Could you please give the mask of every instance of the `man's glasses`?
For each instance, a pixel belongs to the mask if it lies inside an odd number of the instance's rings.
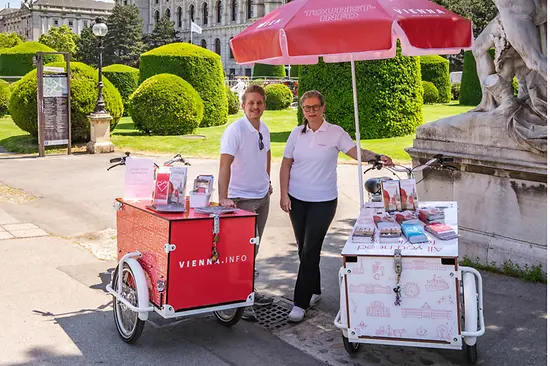
[[[303,110],[307,112],[314,111],[316,112],[317,111],[323,106],[319,105],[305,105],[301,107],[303,108]]]
[[[264,149],[263,136],[260,131],[259,134],[259,149],[262,150]]]

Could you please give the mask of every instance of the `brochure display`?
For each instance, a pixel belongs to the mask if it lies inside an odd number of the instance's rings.
[[[410,213],[380,214],[383,209],[379,203],[366,203],[365,208],[342,252],[345,261],[344,268],[347,273],[342,306],[347,310],[341,314],[347,319],[347,326],[354,331],[357,337],[388,339],[399,341],[424,343],[424,346],[437,345],[458,349],[462,347],[462,340],[460,336],[457,271],[458,267],[458,239],[442,240],[418,228],[417,234],[427,239],[415,244],[411,231],[417,224],[422,228],[424,224]],[[444,214],[446,225],[457,232],[457,202],[419,202],[420,208],[441,210]],[[382,216],[371,239],[363,240],[356,237],[356,230],[369,222],[371,213],[374,218]],[[396,264],[403,268],[399,277],[395,270]],[[396,250],[401,251],[397,258]]]

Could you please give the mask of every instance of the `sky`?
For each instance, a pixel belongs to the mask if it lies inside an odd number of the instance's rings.
[[[21,3],[20,0],[0,0],[0,8],[2,9],[7,7],[8,3],[10,8],[19,8]]]
[[[0,0],[0,9],[6,8],[9,3],[9,8],[20,8],[21,1],[19,0]],[[102,1],[112,2],[115,0],[104,0]]]

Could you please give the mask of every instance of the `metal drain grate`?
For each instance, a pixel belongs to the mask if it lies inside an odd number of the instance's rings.
[[[279,298],[274,301],[272,305],[266,306],[255,306],[254,309],[258,322],[257,323],[267,330],[271,331],[275,331],[290,327],[297,324],[299,324],[288,321],[288,315],[293,306],[293,302],[284,298]],[[307,318],[311,318],[317,314],[317,311],[313,309],[308,309]]]

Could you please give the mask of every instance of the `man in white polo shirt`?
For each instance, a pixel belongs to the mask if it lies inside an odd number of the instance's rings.
[[[245,116],[227,127],[221,139],[220,156],[220,164],[218,181],[219,199],[220,205],[227,207],[237,207],[244,210],[257,213],[257,236],[261,239],[266,223],[269,211],[270,195],[272,191],[270,180],[271,159],[270,142],[270,134],[268,128],[260,119],[265,109],[265,91],[260,85],[250,85],[243,94],[242,106]],[[255,292],[255,305],[261,306],[270,305],[274,300]],[[242,319],[255,320],[255,315],[252,308],[247,308]],[[258,254],[258,245],[254,254]]]

